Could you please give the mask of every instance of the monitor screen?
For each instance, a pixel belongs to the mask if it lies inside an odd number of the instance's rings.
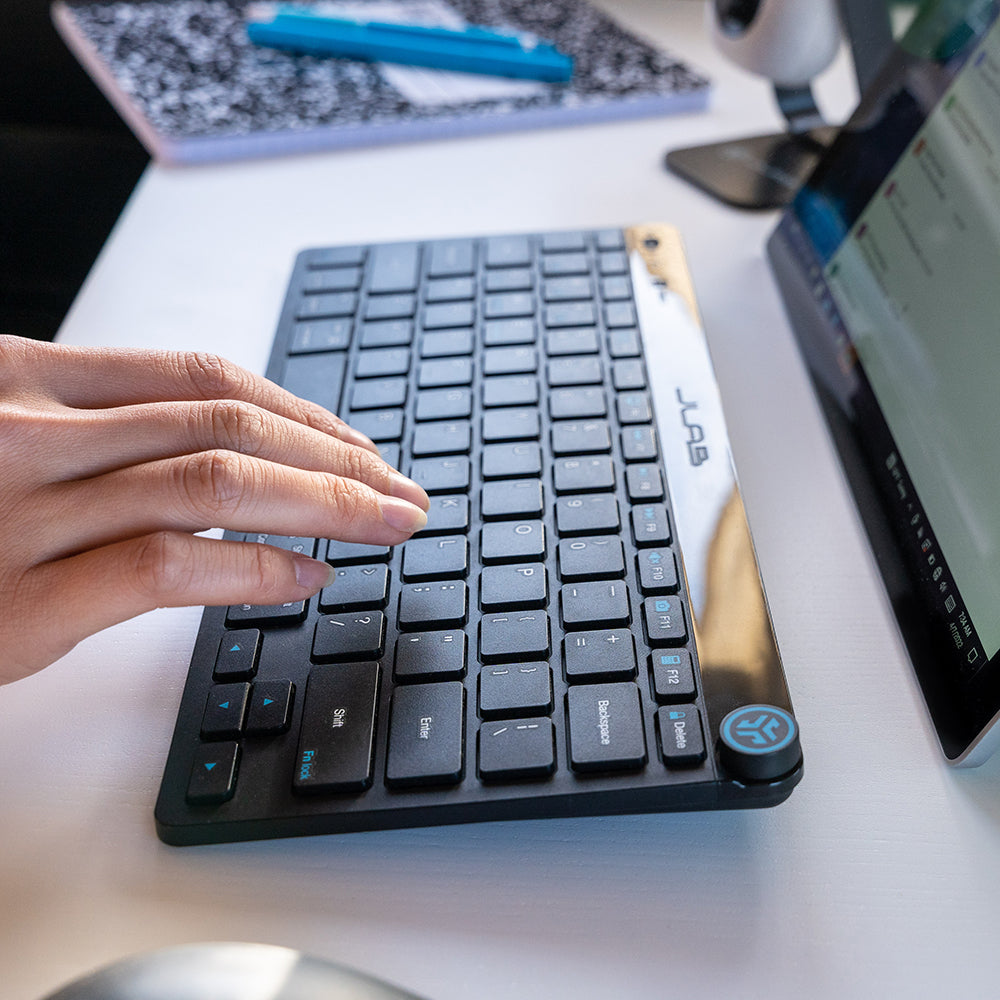
[[[839,424],[838,441],[865,517],[910,650],[950,758],[962,756],[1000,710],[996,677],[1000,648],[1000,396],[994,388],[1000,361],[1000,25],[997,0],[938,0],[923,4],[899,48],[788,213],[772,242],[772,257],[812,374],[831,419]],[[793,291],[787,277],[789,261],[798,274]],[[812,308],[803,308],[806,285]]]

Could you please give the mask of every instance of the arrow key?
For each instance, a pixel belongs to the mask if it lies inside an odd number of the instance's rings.
[[[288,680],[277,680],[256,683],[253,688],[246,731],[250,735],[270,735],[286,731],[289,727],[294,694],[294,685]]]
[[[203,738],[209,739],[238,738],[242,729],[251,685],[245,683],[215,684],[210,690],[202,720],[201,733]]]
[[[192,803],[220,803],[228,800],[234,795],[239,755],[239,745],[233,741],[224,743],[202,744],[196,752],[187,790],[187,800]]]

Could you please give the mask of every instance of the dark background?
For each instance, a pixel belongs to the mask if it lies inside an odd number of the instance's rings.
[[[51,340],[147,162],[147,154],[64,45],[51,22],[48,0],[2,0],[0,19],[0,333],[11,333]]]

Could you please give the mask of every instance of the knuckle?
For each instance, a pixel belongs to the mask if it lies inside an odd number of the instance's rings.
[[[340,476],[325,475],[321,480],[322,502],[329,517],[339,528],[341,533],[353,534],[352,528],[364,519],[365,512],[368,508],[365,499],[366,488],[358,481]]]
[[[265,414],[257,407],[240,401],[225,399],[212,402],[209,407],[208,419],[213,440],[220,442],[226,447],[243,454],[254,455],[259,453],[269,436]]]
[[[137,591],[159,605],[169,604],[189,590],[195,579],[196,567],[190,540],[185,536],[162,530],[139,539],[134,548],[129,577]]]
[[[182,501],[197,515],[211,518],[231,509],[239,502],[246,490],[251,472],[237,453],[214,449],[184,457],[175,466],[176,489]]]
[[[246,373],[230,362],[218,355],[201,352],[191,352],[181,355],[181,364],[186,377],[198,395],[206,399],[223,399],[239,396],[246,384],[247,378]]]

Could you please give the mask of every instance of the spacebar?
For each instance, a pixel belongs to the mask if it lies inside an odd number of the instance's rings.
[[[313,666],[307,682],[292,788],[297,792],[314,793],[364,790],[371,784],[373,737],[379,666],[377,662],[356,662]]]
[[[338,412],[346,365],[346,352],[331,352],[318,355],[299,355],[288,358],[281,381],[282,386],[295,395],[319,404],[334,413]]]

